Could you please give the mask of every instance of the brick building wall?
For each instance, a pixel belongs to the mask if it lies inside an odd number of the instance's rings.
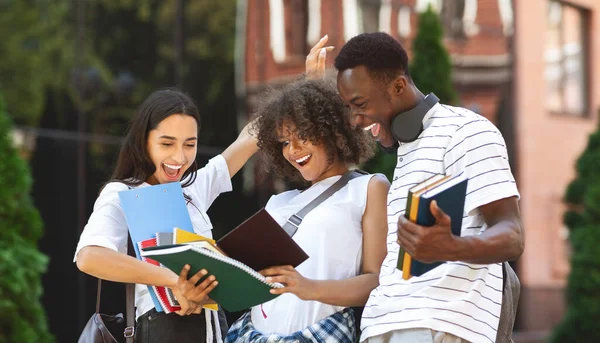
[[[580,67],[582,75],[587,76],[587,109],[581,113],[571,113],[549,110],[548,76],[549,70],[547,62],[551,55],[549,47],[552,37],[548,34],[549,20],[549,5],[556,5],[546,0],[515,0],[515,87],[516,127],[518,152],[518,168],[519,187],[522,198],[520,203],[526,236],[526,249],[520,260],[519,272],[523,288],[520,306],[520,326],[532,331],[545,331],[560,320],[564,311],[563,292],[569,268],[568,261],[568,232],[561,221],[565,208],[561,200],[568,184],[575,176],[574,163],[586,146],[588,136],[596,127],[598,110],[600,106],[600,66],[597,62],[600,58],[600,2],[596,0],[576,0],[568,2],[556,2],[560,5],[570,4],[578,6],[569,9],[572,20],[576,10],[582,10],[589,21],[583,24],[575,20],[570,26],[567,19],[562,25],[564,30],[579,30],[580,24],[583,28],[583,35],[585,63]],[[562,76],[558,82],[564,85],[566,77]]]

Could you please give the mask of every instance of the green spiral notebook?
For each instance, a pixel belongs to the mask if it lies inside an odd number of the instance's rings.
[[[270,289],[284,287],[279,283],[268,283],[264,276],[241,262],[231,258],[202,247],[202,243],[198,244],[185,244],[144,248],[141,252],[142,256],[149,257],[161,263],[166,267],[178,274],[187,263],[191,266],[188,276],[190,277],[203,268],[207,270],[209,275],[214,275],[219,283],[208,295],[225,309],[232,312],[244,310],[271,300],[278,296],[270,293]]]

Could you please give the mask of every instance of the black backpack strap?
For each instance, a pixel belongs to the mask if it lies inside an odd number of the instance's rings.
[[[124,331],[124,336],[126,339],[126,343],[133,343],[134,339],[135,327],[135,283],[126,283],[126,327]],[[128,246],[127,251],[129,256],[136,258],[135,252],[132,241],[130,235],[128,235]]]
[[[126,339],[126,343],[134,343],[135,325],[135,283],[126,283],[126,327],[124,331],[124,336]],[[127,254],[132,257],[137,258],[131,237],[128,232],[127,245]],[[127,185],[129,189],[133,189],[133,186]]]

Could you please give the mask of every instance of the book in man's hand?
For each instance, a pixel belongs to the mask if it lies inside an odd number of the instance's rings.
[[[435,200],[439,208],[447,214],[451,220],[451,230],[454,235],[460,236],[461,232],[468,179],[461,175],[454,177],[450,175],[437,174],[415,186],[409,189],[405,213],[405,217],[412,222],[426,227],[435,225],[435,218],[430,210],[431,202]],[[403,279],[408,279],[413,276],[420,276],[445,262],[441,261],[430,263],[426,263],[413,259],[401,246],[398,257],[397,268],[403,272]]]
[[[284,287],[279,283],[268,283],[265,277],[245,264],[222,254],[207,241],[201,242],[163,246],[149,247],[141,250],[141,255],[157,261],[174,272],[178,274],[187,263],[191,268],[188,274],[190,277],[202,269],[206,269],[209,275],[214,275],[218,283],[208,296],[228,311],[234,312],[244,310],[271,300],[278,296],[270,293],[271,289]]]

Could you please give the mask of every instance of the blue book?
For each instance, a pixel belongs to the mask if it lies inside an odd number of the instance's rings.
[[[408,219],[419,225],[427,227],[435,225],[435,219],[430,210],[431,201],[435,200],[440,208],[451,218],[451,230],[454,235],[460,236],[461,232],[468,179],[462,175],[455,177],[445,177],[432,186],[426,187],[423,191],[410,194],[412,197],[407,203],[406,214]],[[403,270],[403,278],[407,279],[413,276],[420,276],[445,262],[424,263],[414,259],[404,252],[404,257],[400,253],[398,267]],[[410,264],[410,269],[406,264]]]
[[[138,242],[155,237],[158,232],[172,232],[175,227],[191,232],[194,232],[192,223],[187,208],[186,203],[181,186],[179,182],[170,183],[138,188],[119,192],[119,196],[135,251],[138,259],[142,259],[138,247]],[[151,295],[157,311],[162,313],[163,309],[151,286],[148,286],[150,295]]]

